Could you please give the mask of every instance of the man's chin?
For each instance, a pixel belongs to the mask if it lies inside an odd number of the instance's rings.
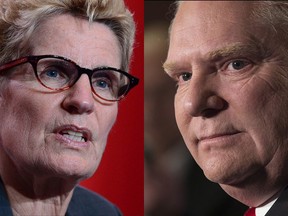
[[[240,184],[243,179],[243,174],[242,174],[238,172],[232,172],[232,170],[230,169],[221,169],[215,168],[213,169],[203,170],[205,175],[207,179],[215,183],[222,185],[236,185]]]

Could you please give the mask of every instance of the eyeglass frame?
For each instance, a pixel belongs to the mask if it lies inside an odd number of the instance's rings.
[[[124,71],[113,67],[99,67],[92,69],[84,68],[78,65],[78,64],[71,60],[62,56],[54,55],[29,55],[31,56],[22,57],[0,65],[0,72],[3,71],[11,69],[14,67],[21,65],[21,64],[30,63],[33,69],[36,78],[39,83],[46,88],[51,90],[58,91],[64,91],[71,88],[74,84],[78,81],[82,74],[86,74],[89,78],[90,85],[93,93],[98,97],[106,101],[114,102],[119,101],[125,97],[132,88],[136,86],[139,82],[139,80],[137,77],[133,76],[127,72]],[[76,68],[78,72],[78,74],[73,82],[69,85],[65,87],[61,88],[52,88],[45,85],[40,79],[37,72],[37,65],[40,60],[46,58],[53,58],[63,60],[73,64]],[[108,99],[104,98],[96,93],[96,92],[92,86],[92,80],[91,78],[94,72],[99,70],[112,70],[124,75],[128,78],[129,82],[127,89],[121,96],[116,99]]]

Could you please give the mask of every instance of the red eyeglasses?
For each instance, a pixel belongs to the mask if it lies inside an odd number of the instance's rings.
[[[42,55],[38,56],[29,56],[20,58],[4,64],[0,66],[0,71],[4,71],[25,63],[30,63],[34,69],[34,73],[38,81],[46,88],[52,90],[59,91],[68,89],[74,85],[81,76],[83,74],[87,74],[89,78],[92,90],[95,95],[106,101],[118,101],[124,97],[134,87],[139,83],[139,79],[124,71],[110,67],[101,67],[93,69],[92,70],[81,67],[71,60],[60,56],[48,55]]]

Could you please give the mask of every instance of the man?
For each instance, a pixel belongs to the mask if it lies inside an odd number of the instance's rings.
[[[179,3],[177,12],[171,28],[170,43],[167,60],[164,64],[164,68],[171,77],[176,80],[178,87],[175,99],[176,120],[181,133],[190,152],[204,172],[205,176],[210,180],[218,183],[228,194],[246,205],[250,206],[252,211],[256,207],[256,216],[288,215],[288,193],[286,189],[288,182],[288,132],[288,113],[286,109],[288,105],[288,84],[287,27],[288,4],[281,2],[241,2],[237,1],[215,2],[202,1],[204,2],[183,2]]]
[[[164,216],[187,215],[192,215],[209,216],[213,215],[230,216],[242,216],[247,207],[241,204],[227,195],[218,185],[209,181],[203,176],[203,172],[191,157],[185,145],[172,117],[174,112],[173,103],[173,97],[175,90],[175,84],[161,69],[161,65],[165,60],[167,53],[167,25],[163,22],[154,22],[150,24],[145,23],[145,52],[144,56],[145,62],[145,144],[145,177],[144,196],[145,214],[151,216],[166,215]],[[153,6],[155,7],[155,2],[148,2]],[[217,197],[213,195],[217,193]],[[166,2],[161,2],[162,5]],[[224,207],[229,206],[229,208]]]

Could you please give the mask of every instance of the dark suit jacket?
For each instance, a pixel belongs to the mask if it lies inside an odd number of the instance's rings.
[[[66,216],[121,216],[121,214],[117,207],[115,206],[104,198],[97,194],[82,187],[77,186],[74,191],[72,198],[67,209]],[[2,181],[0,179],[0,215],[13,216],[12,211],[5,188]]]
[[[286,187],[286,188],[280,195],[280,196],[270,209],[266,214],[265,216],[288,216],[288,187]]]
[[[185,215],[186,216],[243,216],[245,211],[247,210],[247,206],[246,206],[228,195],[219,185],[210,181],[204,176],[203,172],[197,164],[192,165],[187,173],[187,182],[186,184],[188,189],[187,192],[189,198],[189,202],[188,204],[190,207]]]

